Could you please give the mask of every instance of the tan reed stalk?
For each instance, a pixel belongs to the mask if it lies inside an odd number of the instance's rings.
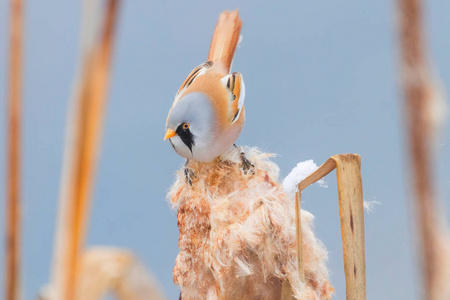
[[[296,224],[297,246],[297,261],[300,279],[301,279],[303,283],[305,280],[304,268],[303,261],[303,248],[302,246],[303,244],[301,220],[301,192],[297,191],[295,195],[295,200],[296,220]]]
[[[336,168],[341,226],[346,284],[346,295],[347,299],[366,299],[365,251],[364,220],[363,194],[360,167],[360,159],[359,155],[345,154],[347,155],[337,155],[332,157],[336,163]]]
[[[314,172],[298,184],[298,190],[296,194],[296,216],[298,260],[300,275],[304,279],[302,260],[303,262],[301,245],[302,237],[300,213],[301,203],[301,194],[304,189],[336,169],[341,225],[341,231],[343,244],[344,264],[346,283],[346,294],[347,299],[356,299],[361,300],[366,298],[365,259],[364,226],[364,211],[363,204],[362,183],[360,169],[360,155],[348,154],[336,155],[330,158]],[[282,299],[290,299],[287,291]]]
[[[84,58],[78,89],[76,93],[74,107],[68,125],[70,129],[66,145],[66,149],[61,187],[60,206],[57,228],[51,287],[55,299],[76,299],[80,261],[87,224],[90,201],[90,196],[94,177],[98,151],[101,137],[103,117],[110,71],[110,64],[116,20],[117,20],[118,0],[107,0],[100,35],[94,42]]]
[[[413,185],[414,202],[421,258],[424,295],[425,299],[447,299],[450,295],[444,293],[450,279],[444,270],[449,268],[448,245],[448,236],[444,234],[443,219],[437,210],[433,180],[433,138],[435,126],[439,118],[436,114],[436,102],[439,97],[434,85],[427,59],[423,21],[422,0],[398,0],[400,47],[400,54],[403,90],[406,111],[405,116],[407,125],[410,153],[410,161]]]
[[[20,160],[21,148],[21,110],[22,88],[22,59],[23,5],[21,0],[10,0],[10,42],[9,57],[10,61],[9,72],[8,111],[8,143],[6,187],[7,191],[6,200],[6,250],[5,279],[5,300],[18,300],[20,297],[20,259],[21,230],[20,221],[21,217],[20,212],[20,199],[21,195],[20,188],[20,172],[21,164]]]

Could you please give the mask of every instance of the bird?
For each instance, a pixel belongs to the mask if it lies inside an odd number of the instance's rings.
[[[168,140],[177,154],[187,159],[186,166],[190,160],[201,162],[211,162],[234,146],[242,130],[245,120],[245,110],[244,106],[245,94],[245,86],[242,74],[238,72],[230,72],[235,50],[239,41],[242,24],[238,11],[231,12],[225,11],[219,17],[210,46],[208,60],[195,68],[186,78],[177,92],[166,121],[166,132],[163,140]],[[242,151],[243,166],[246,170],[250,169],[252,165],[245,157]]]

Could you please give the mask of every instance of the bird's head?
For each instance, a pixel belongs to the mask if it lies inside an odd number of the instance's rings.
[[[212,62],[206,62],[193,70],[181,86],[176,96],[166,122],[166,133],[164,139],[169,140],[176,153],[185,158],[203,162],[210,162],[225,152],[236,140],[241,130],[244,118],[240,118],[240,109],[238,102],[243,99],[238,96],[245,94],[240,75],[224,73],[220,67],[214,66]]]
[[[216,117],[210,100],[207,95],[201,92],[193,92],[182,97],[170,111],[166,123],[166,133],[164,139],[169,141],[176,152],[181,156],[188,159],[193,159],[199,161],[209,161],[215,158],[207,155],[208,149],[212,149],[212,145],[217,132]]]

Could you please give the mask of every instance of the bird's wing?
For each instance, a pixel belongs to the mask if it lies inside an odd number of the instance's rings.
[[[208,61],[196,67],[187,77],[179,89],[175,97],[175,99],[173,105],[174,107],[179,100],[180,100],[182,95],[186,90],[198,76],[203,75],[206,71],[208,69],[212,67],[213,66],[213,62],[212,61]]]
[[[244,105],[245,95],[245,86],[242,74],[237,72],[232,73],[226,76],[221,79],[222,82],[227,88],[230,93],[231,117],[231,122],[232,124],[238,120],[241,112]]]

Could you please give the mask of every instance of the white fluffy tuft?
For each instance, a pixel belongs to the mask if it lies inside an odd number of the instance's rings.
[[[365,211],[369,213],[372,212],[376,204],[377,205],[381,204],[380,202],[373,200],[369,201],[365,200],[364,199],[363,204]]]
[[[318,169],[318,167],[313,160],[307,160],[297,164],[297,165],[286,177],[283,181],[283,188],[286,193],[293,197],[298,189],[298,184],[305,179],[305,178]],[[328,185],[326,181],[322,177],[317,183],[322,187],[326,188]]]

